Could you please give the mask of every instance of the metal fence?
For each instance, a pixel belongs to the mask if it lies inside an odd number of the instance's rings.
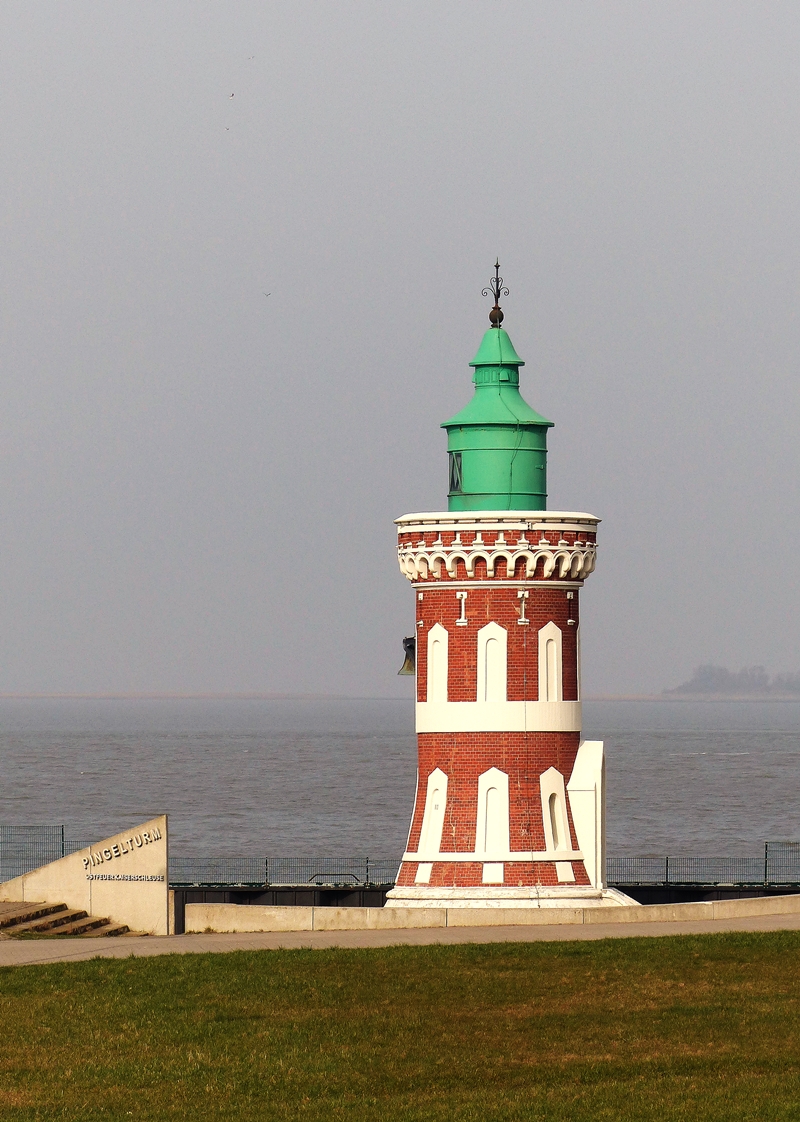
[[[87,846],[89,842],[66,838],[64,826],[0,826],[0,882],[16,877]]]
[[[170,855],[169,882],[177,886],[209,885],[254,886],[340,886],[388,885],[394,883],[399,863],[399,858],[337,857],[185,857]],[[762,855],[755,857],[701,857],[665,856],[609,857],[606,862],[606,878],[609,885],[777,885],[800,886],[800,842],[766,842]],[[87,841],[67,838],[64,826],[0,826],[0,881],[8,880],[87,846]]]
[[[187,857],[169,855],[169,881],[174,885],[335,886],[358,885],[386,885],[394,883],[399,863],[399,858],[336,857]],[[23,874],[88,846],[88,841],[67,838],[64,826],[0,826],[0,882]]]
[[[765,879],[768,883],[783,884],[791,884],[800,883],[800,842],[772,842],[765,845]]]
[[[290,886],[309,885],[342,886],[385,885],[394,883],[399,863],[397,858],[371,858],[323,857],[299,858],[249,858],[245,857],[211,858],[174,856],[169,859],[169,882],[174,885],[227,885]]]
[[[64,826],[0,826],[0,881],[7,880],[62,857],[65,853]]]
[[[175,885],[273,885],[277,886],[394,884],[399,862],[398,858],[216,858],[170,857],[170,882]],[[767,842],[762,855],[755,857],[696,857],[676,856],[608,857],[606,863],[606,879],[610,885],[800,885],[800,842]]]
[[[606,861],[606,879],[610,885],[660,885],[673,884],[698,885],[800,885],[800,842],[766,842],[763,855],[756,857],[695,857],[673,856],[609,857]]]

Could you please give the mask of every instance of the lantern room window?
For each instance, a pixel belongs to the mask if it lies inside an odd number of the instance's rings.
[[[463,491],[462,472],[462,452],[449,452],[450,478],[449,489],[451,493],[459,493]]]

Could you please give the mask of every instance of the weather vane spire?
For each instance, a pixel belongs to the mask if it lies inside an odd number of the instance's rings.
[[[489,313],[489,317],[492,327],[496,328],[500,327],[504,318],[504,315],[499,303],[500,297],[509,295],[509,290],[504,285],[503,279],[499,274],[499,258],[497,258],[495,268],[495,277],[491,279],[488,287],[482,290],[482,294],[485,298],[491,294],[494,298],[495,303]]]

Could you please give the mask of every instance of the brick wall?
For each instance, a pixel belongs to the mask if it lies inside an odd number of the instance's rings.
[[[580,740],[579,733],[484,733],[431,733],[418,735],[419,773],[418,798],[413,817],[409,841],[409,850],[415,852],[419,842],[429,774],[438,767],[448,776],[447,804],[440,852],[474,852],[478,802],[478,777],[494,766],[509,775],[510,831],[511,850],[545,850],[545,844],[539,778],[550,766],[555,767],[568,780],[574,765]],[[570,815],[570,827],[573,846],[578,847]]]
[[[486,585],[467,588],[466,612],[467,626],[456,625],[462,610],[453,588],[442,585],[417,590],[417,620],[424,624],[417,627],[417,699],[424,702],[427,697],[427,636],[433,624],[441,624],[448,632],[449,661],[448,696],[449,701],[475,701],[477,693],[477,631],[492,620],[507,630],[508,638],[507,699],[512,700],[538,700],[538,630],[552,620],[562,631],[563,663],[563,700],[578,700],[577,629],[579,622],[579,590],[520,583],[517,587],[493,587]],[[527,588],[529,596],[525,604],[525,615],[531,622],[527,625],[520,625],[520,600],[517,595],[518,588]],[[572,592],[573,599],[567,600],[567,592]]]

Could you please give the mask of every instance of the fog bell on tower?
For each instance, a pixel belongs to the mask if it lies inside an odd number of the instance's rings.
[[[411,676],[415,675],[415,660],[416,638],[415,636],[403,638],[403,645],[405,657],[404,662],[401,668],[398,672],[398,676]]]

